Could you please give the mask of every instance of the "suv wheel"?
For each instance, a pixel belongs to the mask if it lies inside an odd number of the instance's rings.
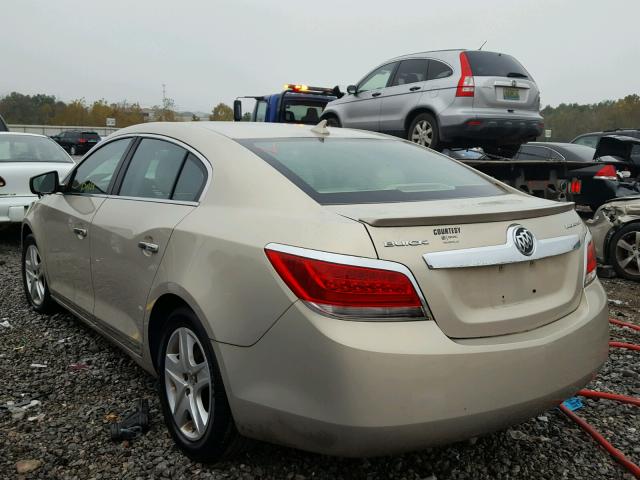
[[[421,113],[415,117],[411,123],[407,133],[407,139],[413,142],[426,147],[434,149],[437,149],[439,145],[439,133],[437,123],[432,115],[427,113]]]
[[[37,245],[34,236],[30,234],[25,239],[22,254],[22,271],[23,285],[26,297],[33,309],[40,313],[49,313],[53,311],[56,305],[50,294],[47,284],[42,259]]]
[[[617,274],[622,277],[631,280],[640,280],[640,223],[626,225],[615,233],[611,240],[610,249],[610,256],[611,262]]]
[[[326,126],[331,127],[336,127],[340,128],[341,124],[338,118],[333,115],[331,115],[327,117],[326,118],[327,121]]]
[[[74,146],[70,146],[70,147],[69,151],[70,155],[76,155],[76,147]]]
[[[192,311],[186,308],[179,308],[170,314],[162,337],[157,364],[159,375],[158,388],[165,421],[170,433],[178,446],[191,458],[200,462],[213,462],[231,454],[235,450],[240,439],[234,423],[219,369],[208,336]]]

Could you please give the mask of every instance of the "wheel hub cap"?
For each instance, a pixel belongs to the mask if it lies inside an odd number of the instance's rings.
[[[427,147],[431,145],[433,138],[433,130],[431,124],[424,119],[416,124],[412,133],[411,137],[411,141]]]
[[[616,259],[619,265],[622,267],[624,271],[632,275],[640,275],[640,231],[631,231],[622,236],[618,241],[616,245]]]
[[[27,288],[32,301],[36,305],[41,305],[44,300],[45,286],[45,280],[41,260],[38,249],[35,245],[29,245],[26,252],[24,265]]]
[[[191,441],[199,440],[205,433],[213,407],[212,402],[212,389],[209,365],[203,348],[195,333],[188,328],[183,327],[175,330],[171,336],[168,343],[165,358],[165,389],[170,409],[175,423],[183,435]]]

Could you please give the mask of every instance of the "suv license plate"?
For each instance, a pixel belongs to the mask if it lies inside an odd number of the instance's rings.
[[[517,88],[508,87],[504,87],[503,90],[503,98],[506,100],[520,100],[519,89]]]

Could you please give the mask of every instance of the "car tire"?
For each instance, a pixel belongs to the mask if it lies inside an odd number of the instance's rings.
[[[341,128],[342,126],[340,121],[335,115],[331,115],[327,117],[326,118],[327,122],[326,126],[330,127]]]
[[[22,258],[22,275],[24,292],[29,303],[35,311],[45,314],[54,312],[58,306],[52,298],[48,287],[44,270],[44,266],[34,235],[28,234],[23,243]]]
[[[158,371],[158,389],[166,426],[177,445],[187,456],[198,462],[210,463],[235,455],[245,441],[237,432],[218,365],[208,336],[193,312],[187,308],[178,308],[169,315],[160,342],[157,361]],[[182,355],[185,350],[188,354]]]
[[[610,262],[616,272],[620,277],[631,280],[640,281],[640,223],[632,223],[623,227],[616,232],[611,239],[610,244],[609,256]]]
[[[77,155],[75,146],[70,146],[69,151],[70,155]]]
[[[438,125],[434,117],[428,113],[421,113],[414,118],[410,124],[406,137],[410,141],[431,149],[438,150],[440,146],[439,131]]]

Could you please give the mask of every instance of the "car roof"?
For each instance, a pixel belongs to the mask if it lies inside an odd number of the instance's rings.
[[[135,125],[118,130],[117,135],[151,133],[179,137],[181,133],[197,130],[207,130],[211,132],[234,140],[256,138],[365,138],[374,139],[391,138],[385,135],[367,131],[337,128],[329,128],[329,135],[323,135],[312,132],[313,125],[254,122],[197,121],[195,122],[153,122]]]
[[[31,136],[48,138],[50,138],[45,135],[33,133],[24,132],[6,131],[0,131],[0,135],[8,135],[27,136]]]

